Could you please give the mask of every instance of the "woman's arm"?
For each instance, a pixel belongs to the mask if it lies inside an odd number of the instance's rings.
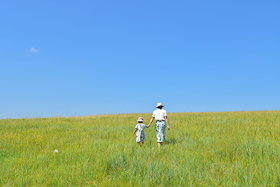
[[[148,128],[149,128],[154,119],[154,117],[152,117],[147,127]]]
[[[134,135],[137,130],[136,128],[134,132],[133,133]]]
[[[169,131],[170,129],[169,124],[167,116],[164,117],[167,124],[167,127]]]

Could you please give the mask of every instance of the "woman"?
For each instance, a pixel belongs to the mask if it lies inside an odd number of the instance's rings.
[[[160,147],[162,142],[165,141],[165,122],[166,122],[168,130],[170,130],[169,124],[168,122],[166,110],[162,109],[165,106],[161,104],[163,103],[157,103],[156,109],[157,108],[159,109],[154,110],[153,113],[152,117],[147,127],[148,128],[150,126],[154,119],[155,119],[156,123],[155,125],[156,129],[156,133],[157,139],[158,147]]]

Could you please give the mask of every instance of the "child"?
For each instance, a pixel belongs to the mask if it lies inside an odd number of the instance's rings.
[[[144,125],[143,122],[143,118],[141,117],[139,117],[137,121],[138,121],[138,123],[135,127],[135,131],[133,133],[134,135],[137,130],[136,137],[136,141],[138,144],[140,148],[141,146],[141,144],[140,143],[141,141],[143,146],[145,138],[144,130],[146,127],[145,123]]]

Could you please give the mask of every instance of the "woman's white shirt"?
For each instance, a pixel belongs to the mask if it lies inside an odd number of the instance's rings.
[[[153,113],[152,117],[156,118],[154,119],[157,120],[164,120],[165,118],[163,117],[167,116],[166,110],[162,109],[156,109],[158,110],[154,110]]]

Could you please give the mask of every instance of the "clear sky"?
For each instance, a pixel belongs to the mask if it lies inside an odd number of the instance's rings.
[[[237,0],[233,1],[211,0],[192,1],[186,0],[97,0],[61,0],[57,1],[51,0],[9,0],[11,1],[0,1],[0,118],[45,117],[129,113],[152,113],[157,102],[165,104],[167,112],[241,111],[246,110],[280,110],[280,0],[259,1]]]

